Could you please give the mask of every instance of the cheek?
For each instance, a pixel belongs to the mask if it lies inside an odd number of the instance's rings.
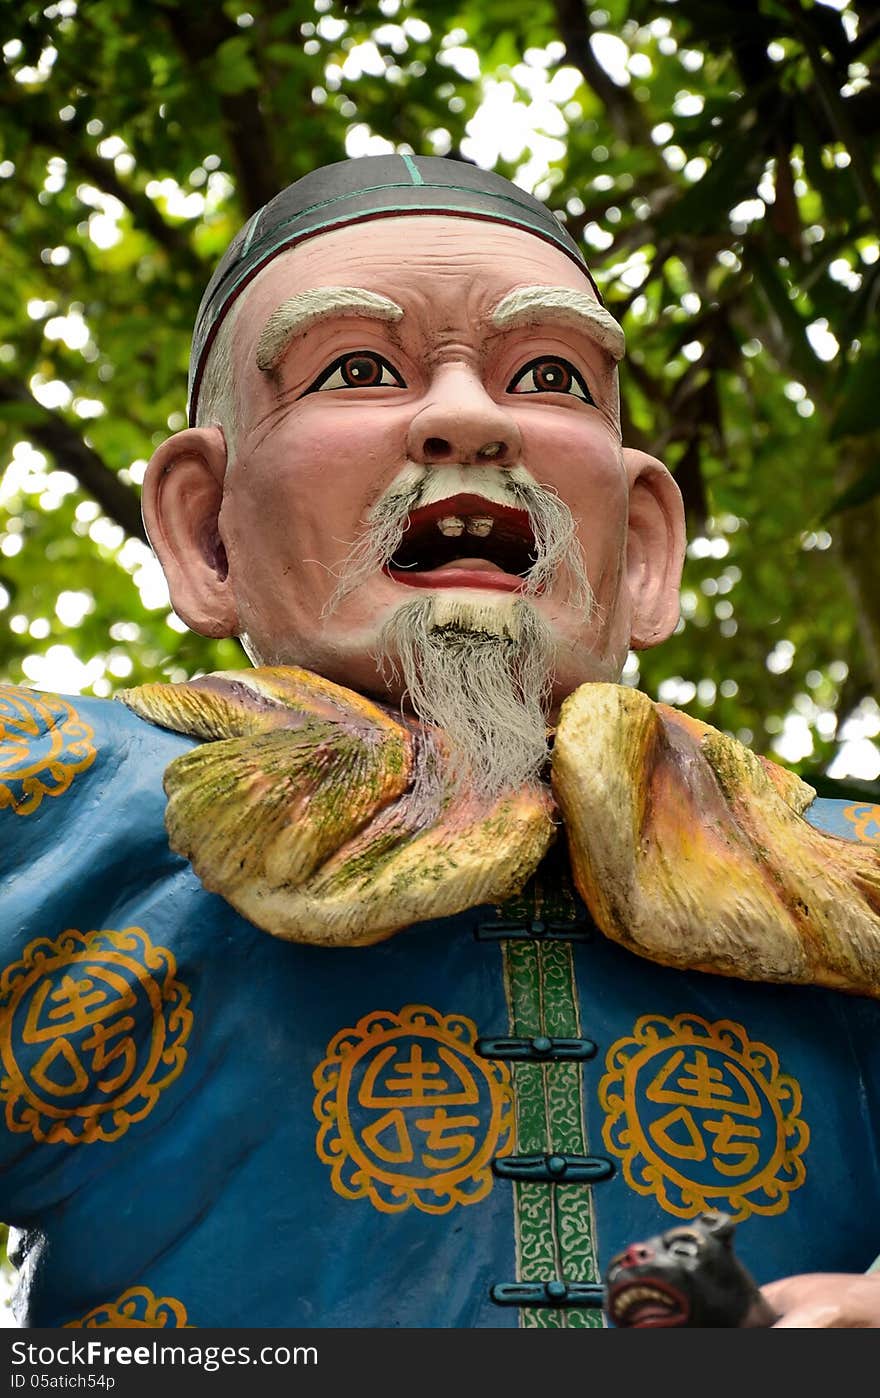
[[[581,537],[592,553],[606,544],[615,554],[625,538],[629,496],[626,475],[618,443],[602,417],[598,413],[589,417],[571,412],[557,417],[550,430],[524,437],[525,465],[539,482],[554,489],[574,516]]]
[[[366,502],[382,491],[405,462],[406,431],[400,415],[389,403],[362,404],[334,400],[333,391],[314,395],[303,410],[285,420],[257,449],[252,458],[251,486],[263,509],[280,499],[294,500],[308,513],[327,520],[328,512],[362,518]]]
[[[390,405],[334,404],[330,393],[310,411],[292,414],[269,435],[255,445],[246,444],[233,470],[222,516],[222,527],[237,588],[261,609],[268,597],[274,598],[272,606],[293,613],[317,616],[335,586],[333,570],[348,554],[374,498],[383,491],[405,463],[405,433]]]

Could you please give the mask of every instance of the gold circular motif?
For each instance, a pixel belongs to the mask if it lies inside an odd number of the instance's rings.
[[[873,804],[851,804],[844,808],[843,815],[854,827],[856,838],[860,843],[880,843],[880,806]]]
[[[38,808],[44,796],[58,797],[68,790],[76,774],[88,768],[95,760],[94,731],[81,718],[69,702],[57,695],[37,692],[23,687],[0,685],[0,809],[9,806],[16,815],[27,816]]]
[[[194,1328],[188,1325],[186,1309],[180,1301],[169,1297],[156,1297],[152,1291],[145,1287],[134,1287],[122,1294],[116,1301],[97,1306],[80,1319],[66,1323],[63,1328]]]
[[[182,1072],[192,1020],[189,991],[176,980],[176,962],[169,950],[153,946],[143,929],[132,927],[119,931],[65,932],[54,941],[42,937],[29,944],[21,960],[8,967],[0,978],[0,1100],[6,1101],[6,1124],[11,1131],[31,1133],[37,1141],[72,1144],[115,1140],[152,1110],[160,1093]]]
[[[399,1212],[411,1207],[437,1215],[484,1198],[492,1186],[491,1158],[509,1147],[513,1126],[513,1097],[509,1071],[504,1063],[488,1061],[476,1053],[477,1026],[464,1016],[443,1016],[427,1006],[409,1005],[397,1015],[383,1011],[370,1014],[335,1036],[312,1078],[317,1092],[314,1108],[319,1124],[317,1155],[331,1167],[332,1188],[346,1199],[367,1198],[380,1212]]]
[[[671,1018],[647,1015],[637,1020],[632,1037],[619,1040],[609,1050],[598,1096],[607,1116],[602,1130],[606,1148],[622,1160],[624,1177],[631,1188],[641,1195],[653,1195],[668,1212],[683,1218],[723,1206],[738,1221],[752,1214],[776,1215],[787,1210],[791,1193],[803,1183],[806,1171],[802,1157],[809,1142],[809,1127],[798,1118],[803,1098],[796,1080],[780,1072],[777,1055],[767,1045],[750,1041],[744,1028],[730,1021],[709,1022],[698,1016],[683,1014]]]

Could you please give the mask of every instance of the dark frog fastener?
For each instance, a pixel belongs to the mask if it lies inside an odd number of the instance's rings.
[[[475,1050],[483,1057],[516,1061],[585,1061],[595,1056],[598,1048],[593,1041],[582,1038],[560,1038],[539,1034],[530,1038],[506,1036],[486,1037],[479,1038]]]
[[[595,929],[593,924],[585,918],[576,918],[564,921],[540,918],[516,922],[499,920],[479,922],[476,926],[473,933],[478,940],[493,941],[536,941],[588,942],[593,939]]]
[[[605,1275],[605,1310],[613,1324],[623,1328],[755,1328],[772,1326],[778,1317],[733,1252],[732,1242],[735,1225],[729,1215],[707,1211],[688,1223],[682,1224],[639,1243],[633,1243],[611,1261]]]
[[[614,1172],[614,1164],[605,1158],[569,1153],[533,1153],[495,1158],[492,1163],[493,1172],[501,1178],[549,1183],[573,1183],[590,1184],[610,1178]]]
[[[497,1305],[536,1308],[599,1310],[602,1305],[603,1290],[600,1284],[574,1281],[566,1282],[558,1278],[544,1282],[524,1282],[495,1284],[490,1289],[490,1299]]]

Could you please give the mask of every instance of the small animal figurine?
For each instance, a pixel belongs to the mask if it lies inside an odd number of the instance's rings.
[[[729,1215],[718,1212],[704,1212],[693,1220],[674,1227],[641,1243],[634,1243],[612,1260],[605,1274],[605,1311],[615,1326],[623,1328],[705,1327],[744,1328],[770,1327],[778,1318],[734,1253],[732,1243],[735,1226]]]

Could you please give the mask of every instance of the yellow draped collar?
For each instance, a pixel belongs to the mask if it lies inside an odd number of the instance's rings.
[[[875,850],[816,831],[802,817],[815,793],[802,780],[705,724],[625,686],[587,683],[564,703],[554,744],[551,783],[530,785],[489,802],[448,788],[442,800],[425,801],[414,777],[420,754],[420,733],[361,696],[301,669],[282,667],[216,674],[180,685],[146,685],[119,696],[137,715],[205,741],[169,764],[165,778],[169,843],[187,858],[206,888],[220,894],[248,920],[278,937],[328,946],[367,945],[411,925],[510,898],[523,887],[564,825],[577,889],[604,934],[657,963],[758,980],[818,984],[880,997],[880,856]]]

